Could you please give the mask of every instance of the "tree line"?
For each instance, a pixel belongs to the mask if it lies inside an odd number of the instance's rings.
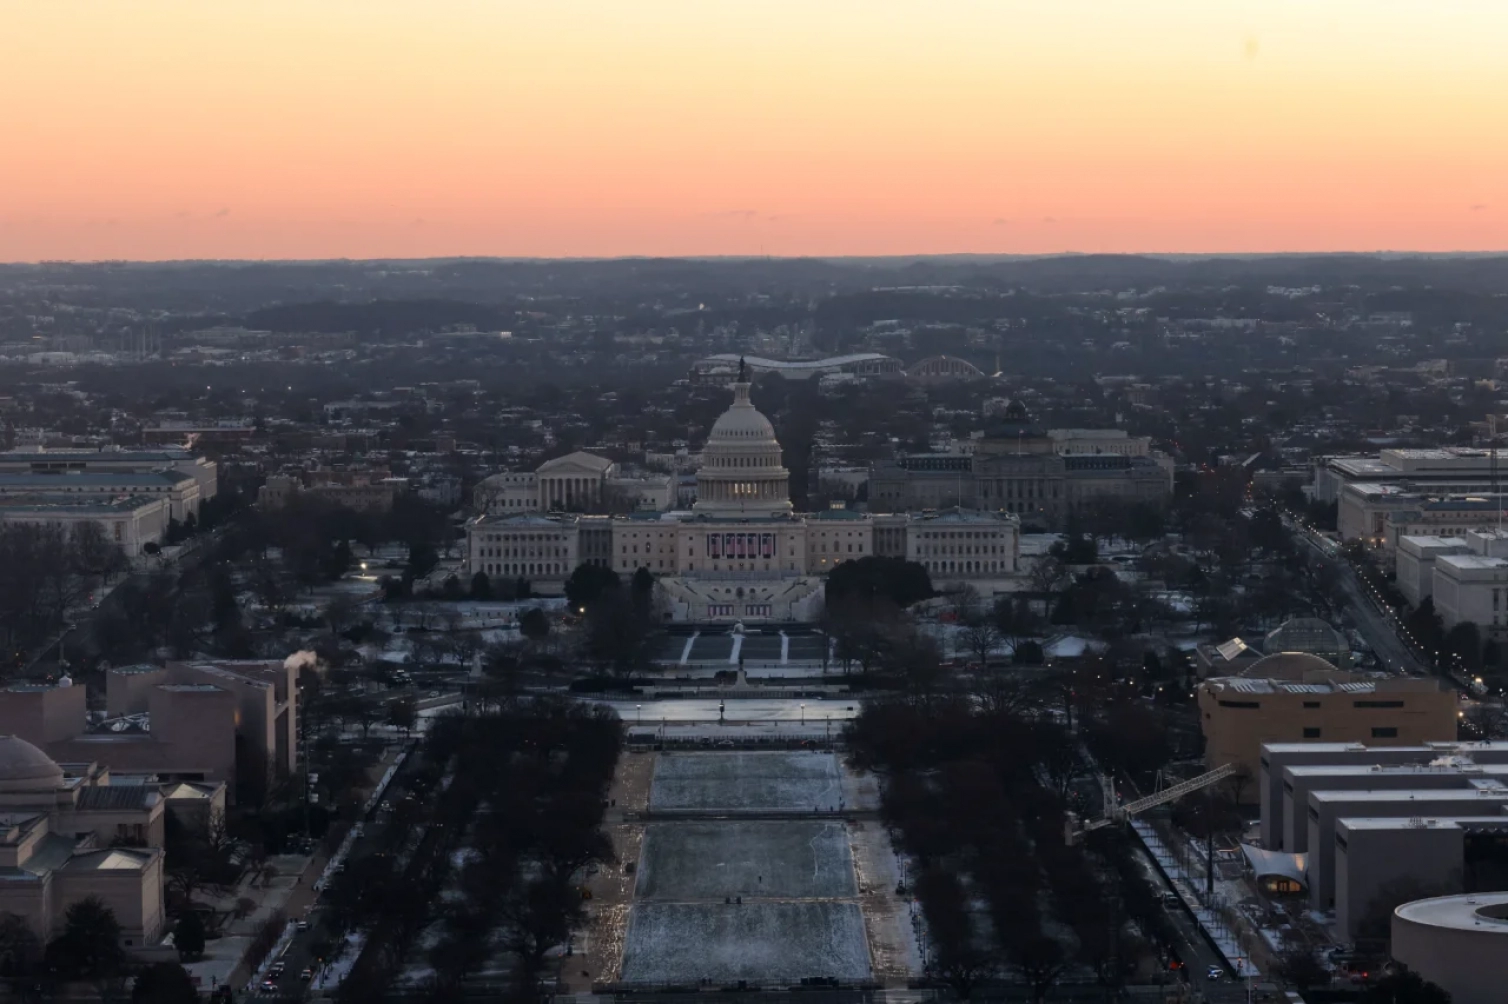
[[[356,862],[331,891],[331,913],[339,930],[366,929],[369,935],[365,951],[341,989],[341,999],[366,1001],[382,997],[428,927],[437,936],[424,957],[435,972],[424,992],[435,1001],[460,1000],[466,985],[501,953],[509,963],[510,997],[524,1002],[542,997],[549,950],[567,941],[585,917],[579,876],[588,865],[613,859],[612,845],[602,826],[607,791],[621,750],[622,726],[611,710],[551,697],[514,701],[485,713],[439,719],[427,738],[412,790],[436,792],[428,823],[396,813],[375,854]]]

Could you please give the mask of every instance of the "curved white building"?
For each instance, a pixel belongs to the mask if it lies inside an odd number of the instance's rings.
[[[1453,1004],[1496,1004],[1504,1000],[1504,988],[1508,986],[1508,891],[1429,898],[1400,905],[1394,912],[1391,927],[1392,957],[1450,993]]]
[[[787,379],[803,380],[831,374],[845,373],[863,377],[872,376],[904,376],[904,367],[900,360],[880,353],[864,352],[807,360],[778,360],[755,356],[745,357],[735,353],[717,353],[698,360],[692,365],[692,376],[704,380],[726,380],[742,369],[751,374],[778,373]]]

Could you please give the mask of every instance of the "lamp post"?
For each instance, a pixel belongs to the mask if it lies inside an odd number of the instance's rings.
[[[642,704],[636,704],[636,712],[637,720],[638,724],[642,725]]]
[[[805,705],[803,701],[799,706],[800,708],[800,724],[804,726],[804,711]]]

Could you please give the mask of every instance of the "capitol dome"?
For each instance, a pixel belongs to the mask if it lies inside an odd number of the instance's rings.
[[[697,478],[697,500],[694,511],[730,514],[771,515],[790,512],[789,472],[782,464],[781,448],[771,422],[753,406],[745,369],[741,362],[731,407],[717,419],[709,433]]]
[[[37,747],[14,735],[0,736],[0,793],[15,793],[53,791],[62,786],[63,774],[61,767]]]

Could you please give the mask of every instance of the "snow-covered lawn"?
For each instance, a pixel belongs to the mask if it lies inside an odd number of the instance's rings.
[[[751,821],[745,822],[652,823],[647,829],[640,859],[636,895],[640,900],[715,900],[727,897],[836,898],[858,895],[845,825],[838,822]]]
[[[860,906],[851,902],[746,902],[741,905],[674,903],[639,903],[630,912],[622,969],[623,979],[628,982],[692,982],[706,978],[720,985],[739,980],[768,984],[785,984],[810,976],[829,976],[851,981],[866,979],[872,970]]]
[[[694,753],[662,753],[656,760],[649,805],[656,810],[801,810],[807,807],[836,808],[842,796],[839,766],[834,754],[804,752],[742,752]]]
[[[316,990],[335,989],[347,977],[359,958],[366,939],[365,931],[349,932],[331,960],[316,973],[312,986]]]

